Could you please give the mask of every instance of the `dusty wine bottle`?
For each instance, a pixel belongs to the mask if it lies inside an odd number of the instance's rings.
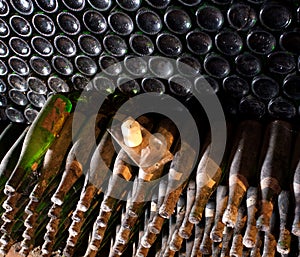
[[[216,196],[216,211],[214,223],[213,227],[210,234],[210,238],[211,238],[213,242],[218,242],[219,244],[222,240],[223,231],[225,226],[225,225],[222,221],[222,217],[227,205],[228,199],[228,186],[226,185],[219,185],[217,189]]]
[[[36,170],[42,158],[49,147],[50,147],[58,133],[59,133],[64,123],[66,118],[71,110],[72,106],[70,101],[65,97],[61,95],[57,94],[48,99],[43,109],[33,123],[30,128],[25,138],[21,154],[19,160],[13,173],[7,182],[5,187],[5,191],[7,194],[12,193],[16,191],[20,185],[20,181],[29,175]]]
[[[260,179],[260,185],[261,189],[262,199],[261,213],[257,221],[257,225],[258,229],[265,231],[269,230],[269,226],[273,208],[272,202],[275,196],[279,194],[284,187],[288,186],[284,183],[288,183],[289,165],[289,158],[291,150],[292,134],[291,126],[288,122],[282,121],[277,120],[270,123],[265,134],[263,158],[264,158],[261,170]]]
[[[274,257],[276,252],[276,243],[277,229],[276,227],[278,219],[276,211],[277,211],[275,207],[274,209],[271,216],[269,228],[269,231],[266,231],[264,237],[264,241],[262,257]]]
[[[236,151],[230,168],[229,179],[229,194],[228,203],[222,219],[223,223],[231,227],[235,226],[239,206],[246,192],[248,187],[251,180],[256,179],[256,175],[257,165],[259,155],[259,151],[262,133],[262,126],[259,122],[253,121],[243,121],[239,126],[239,130],[236,143],[237,145]],[[253,142],[257,142],[257,144],[253,144]]]
[[[288,228],[288,219],[290,200],[290,192],[286,190],[282,190],[278,197],[278,206],[280,222],[280,229],[279,236],[277,244],[277,252],[278,252],[282,254],[287,254],[290,252],[291,242],[291,236],[290,232]]]
[[[30,220],[29,224],[31,225],[30,230],[28,228],[27,236],[33,236],[35,224],[35,220],[39,217],[33,214],[37,214],[37,209],[45,191],[47,187],[51,182],[57,175],[61,169],[62,164],[68,149],[69,149],[72,139],[72,129],[73,115],[71,114],[67,119],[58,137],[51,146],[46,153],[44,159],[43,164],[40,171],[41,175],[39,180],[35,186],[30,194],[30,200],[28,204],[25,209],[27,216],[26,221]],[[23,247],[25,252],[25,241]]]
[[[246,207],[242,205],[240,208],[239,213],[238,215],[241,216],[237,218],[237,223],[235,228],[232,242],[230,252],[230,256],[241,256],[243,251],[243,242],[242,244],[243,238],[242,234],[247,218]]]
[[[210,237],[210,235],[213,224],[215,213],[215,201],[210,201],[206,204],[205,211],[205,225],[204,234],[200,247],[200,251],[204,254],[211,254],[212,252],[212,241]]]
[[[213,159],[209,158],[211,147],[210,142],[206,147],[203,155],[197,168],[196,183],[197,187],[196,192],[196,196],[191,212],[189,216],[189,222],[196,224],[202,219],[203,212],[205,208],[206,202],[207,204],[209,198],[216,188],[221,178],[222,171],[218,164],[215,163]]]
[[[251,248],[255,247],[256,241],[257,230],[256,225],[256,214],[258,206],[258,188],[256,187],[249,187],[247,191],[246,206],[247,204],[247,219],[246,230],[244,234],[243,241],[243,245],[247,247],[247,248]]]
[[[103,114],[94,115],[88,119],[85,126],[83,126],[74,143],[71,149],[68,154],[64,171],[61,182],[51,200],[54,203],[58,205],[62,205],[65,195],[76,181],[81,177],[83,173],[83,169],[86,169],[90,159],[91,151],[93,151],[93,141],[89,140],[85,140],[90,136],[91,129],[87,128],[95,125],[94,130],[94,137],[97,138],[101,132],[107,120],[107,116]],[[80,156],[80,160],[78,160],[77,156]]]
[[[189,215],[193,205],[195,199],[196,191],[196,184],[194,179],[192,178],[189,182],[186,191],[186,198],[187,203],[186,204],[186,208],[184,218],[180,227],[179,230],[178,234],[183,238],[186,239],[190,238],[192,231],[194,227],[194,224],[190,223],[189,219]]]
[[[63,253],[67,256],[72,256],[74,251],[74,246],[75,246],[80,235],[82,226],[87,218],[87,212],[91,212],[90,208],[95,208],[96,206],[91,204],[94,200],[95,194],[99,194],[103,183],[106,179],[107,173],[111,164],[115,151],[110,134],[106,132],[100,141],[99,145],[95,151],[91,160],[90,167],[89,171],[85,179],[84,187],[81,192],[80,198],[75,210],[72,216],[72,223],[69,228],[69,236]]]

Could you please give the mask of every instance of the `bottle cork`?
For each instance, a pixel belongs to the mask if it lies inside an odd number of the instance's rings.
[[[129,147],[135,147],[141,144],[143,139],[142,137],[141,128],[138,122],[132,119],[127,119],[126,121],[122,123],[121,128],[122,133],[124,141],[125,144]]]

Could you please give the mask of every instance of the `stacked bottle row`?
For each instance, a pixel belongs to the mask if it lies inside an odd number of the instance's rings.
[[[298,117],[299,91],[297,87],[299,80],[299,38],[299,3],[291,0],[284,5],[280,2],[254,1],[249,0],[244,3],[234,3],[230,1],[177,1],[176,5],[170,1],[100,1],[96,0],[52,1],[32,1],[2,0],[0,8],[0,112],[2,120],[7,118],[14,122],[32,122],[51,93],[80,91],[97,72],[101,72],[115,62],[123,61],[131,55],[142,56],[162,56],[176,58],[187,55],[194,59],[198,68],[197,72],[209,77],[213,87],[217,86],[229,113],[234,114],[238,113],[261,117],[267,114],[280,119]]]
[[[84,113],[71,112],[72,104],[65,96],[55,95],[49,99],[33,124],[26,128],[18,124],[9,124],[0,135],[1,153],[1,229],[0,250],[4,254],[13,249],[26,256],[34,249],[41,256],[51,256],[52,252],[58,250],[65,256],[176,256],[200,256],[204,255],[225,256],[275,256],[276,251],[284,255],[295,256],[299,252],[298,245],[300,226],[299,203],[300,161],[298,128],[285,121],[275,120],[266,125],[251,119],[227,124],[228,138],[222,161],[218,165],[211,155],[213,147],[210,133],[203,133],[205,139],[198,159],[196,150],[180,137],[174,123],[167,118],[154,114],[141,116],[136,120],[151,133],[159,133],[165,138],[166,146],[175,156],[170,164],[158,166],[149,174],[131,164],[130,158],[123,149],[117,152],[110,133],[106,130],[114,112],[112,103],[108,102],[109,109],[102,110],[97,114],[86,117]],[[96,144],[90,138],[90,128],[94,129]],[[146,184],[160,181],[149,189]],[[114,97],[106,101],[115,101]],[[150,199],[150,204],[144,201]]]

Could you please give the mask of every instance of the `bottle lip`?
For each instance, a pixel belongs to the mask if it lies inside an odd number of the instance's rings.
[[[7,31],[7,34],[3,35],[0,34],[0,38],[7,38],[10,34],[10,28],[7,23],[7,22],[0,18],[0,23],[4,25]]]
[[[46,76],[50,75],[52,69],[51,68],[50,64],[43,58],[39,56],[32,56],[29,61],[31,67],[37,74],[42,76]],[[38,62],[42,62],[43,63],[42,67],[43,66],[41,70],[40,70],[36,68],[35,67],[34,63],[38,61]]]
[[[253,27],[256,23],[257,21],[257,15],[254,9],[249,5],[241,2],[242,3],[236,3],[231,5],[226,14],[229,25],[233,28],[236,29],[243,31],[246,31]],[[235,25],[232,21],[231,17],[231,13],[233,10],[233,8],[236,8],[238,12],[241,7],[248,8],[249,8],[248,16],[249,15],[253,12],[254,18],[248,26],[244,27],[241,28]]]
[[[43,107],[46,102],[46,99],[44,95],[42,94],[38,94],[30,90],[30,91],[27,92],[27,98],[32,105],[38,108],[39,108]],[[41,101],[38,102],[36,98],[40,98]],[[32,98],[33,96],[33,100]]]
[[[77,42],[79,47],[81,51],[87,55],[92,56],[92,57],[97,56],[101,53],[102,49],[101,43],[99,41],[95,36],[88,34],[81,34],[78,38]],[[86,51],[86,50],[82,45],[81,39],[82,41],[85,38],[89,38],[93,40],[97,46],[99,52],[95,52],[94,50],[94,53],[93,53]]]
[[[46,15],[41,13],[38,13],[34,15],[32,19],[32,23],[35,30],[36,29],[40,35],[44,36],[49,37],[53,36],[55,34],[56,28],[53,21],[50,17]],[[45,18],[48,22],[52,24],[52,31],[49,33],[45,33],[40,30],[36,25],[36,21],[37,17],[41,17]]]
[[[229,56],[233,56],[238,55],[241,51],[243,47],[243,41],[239,34],[235,31],[226,30],[219,32],[215,37],[215,44],[217,48],[221,53]],[[222,39],[219,39],[226,34],[235,37],[234,43],[235,41],[237,45],[238,44],[241,44],[237,47],[236,51],[234,51],[231,53],[224,51],[220,45],[220,43],[222,43]],[[219,41],[221,40],[221,42]]]
[[[58,74],[60,74],[64,76],[68,76],[72,74],[74,70],[73,65],[66,57],[58,55],[57,55],[53,57],[51,61],[52,66]],[[60,60],[64,62],[65,63],[64,67],[68,67],[62,69],[57,66],[56,61],[59,60]]]
[[[96,76],[92,81],[94,89],[101,93],[101,92],[106,91],[103,93],[107,94],[109,92],[111,93],[115,91],[116,87],[116,86],[113,80],[104,76]],[[109,86],[103,89],[104,88],[101,88],[102,85],[106,85],[105,86],[109,85]],[[104,83],[99,83],[100,87],[97,86],[98,82],[99,81]],[[105,80],[106,82],[106,83],[104,82]]]
[[[170,60],[167,59],[161,56],[151,56],[149,60],[149,69],[155,76],[159,78],[166,79],[172,76],[174,72],[175,67],[173,67],[173,65]],[[161,71],[161,68],[159,67],[157,67],[157,61],[159,62],[160,59],[164,64],[164,65],[168,65],[167,69],[169,73],[164,75]]]
[[[66,0],[62,0],[63,3],[69,10],[74,11],[80,11],[84,9],[86,1],[85,3],[85,0],[82,0],[82,5],[80,7],[76,8],[70,7],[66,2]]]
[[[224,17],[220,10],[216,7],[212,5],[206,5],[198,8],[195,15],[196,15],[196,22],[199,27],[205,31],[211,32],[215,32],[219,30],[220,30],[224,23]],[[199,22],[198,17],[201,11],[205,10],[206,9],[210,9],[208,8],[215,10],[220,15],[220,19],[219,23],[220,23],[217,28],[208,28],[204,26]]]
[[[13,15],[9,20],[9,24],[13,31],[18,35],[24,37],[28,37],[30,36],[32,32],[32,28],[30,24],[26,19],[21,16],[17,15]],[[29,29],[28,33],[24,34],[18,32],[14,26],[13,23],[14,18],[15,19],[19,19],[23,21]]]
[[[78,74],[74,74],[71,79],[72,84],[73,84],[75,89],[77,90],[81,90],[83,89],[89,84],[90,80],[86,77],[81,74],[82,73],[76,73]],[[78,78],[80,78],[86,81],[83,81],[87,83],[86,84],[80,83],[80,85],[78,86],[75,81]]]
[[[163,32],[158,35],[156,39],[156,45],[159,51],[165,55],[169,57],[177,57],[182,52],[183,48],[182,42],[181,41],[177,36],[167,32]],[[162,38],[163,37],[169,37],[174,39],[175,40],[176,40],[179,45],[179,49],[177,53],[175,54],[169,54],[165,52],[166,51],[162,49],[160,45],[160,41]]]
[[[34,50],[35,51],[40,55],[44,57],[48,57],[52,55],[54,51],[53,47],[49,40],[48,40],[45,38],[41,36],[34,36],[31,40],[31,45]],[[46,42],[50,49],[50,52],[47,54],[45,54],[39,51],[37,47],[35,42],[36,40],[40,40]]]
[[[75,62],[75,66],[78,70],[78,71],[87,76],[91,76],[95,75],[98,69],[96,62],[90,57],[85,55],[78,55],[77,57],[76,55]],[[90,68],[91,67],[95,70],[91,72],[88,72],[81,68],[79,64],[80,60],[84,60],[85,59],[90,64]]]
[[[132,55],[127,55],[124,59],[124,65],[126,69],[131,75],[138,76],[142,76],[147,73],[147,69],[148,65],[146,61],[143,58]],[[129,69],[130,60],[132,60],[133,59],[135,61],[140,61],[140,67],[144,67],[146,69],[141,73],[136,71],[130,68]]]
[[[94,3],[91,2],[94,0],[87,0],[88,2],[91,6],[92,7],[96,10],[101,11],[106,11],[111,7],[112,3],[112,2],[111,0],[105,1],[109,3],[108,4],[105,8],[101,8],[97,7]]]
[[[227,76],[230,72],[230,70],[231,68],[229,63],[228,60],[220,55],[213,52],[212,53],[208,53],[205,57],[204,62],[204,69],[207,73],[209,75],[215,78],[223,78]],[[207,66],[208,62],[212,60],[212,58],[218,59],[219,60],[223,62],[227,67],[226,70],[224,67],[224,73],[219,75],[213,73]]]
[[[27,11],[23,11],[19,9],[15,6],[15,2],[14,0],[10,0],[10,2],[15,11],[16,11],[21,14],[25,15],[29,15],[32,14],[33,10],[34,10],[34,6],[32,1],[31,0],[27,0],[30,4],[30,9]],[[20,2],[21,4],[21,1]]]
[[[176,34],[184,34],[191,29],[192,25],[191,17],[188,14],[185,10],[175,7],[169,7],[165,13],[164,16],[164,22],[168,29],[172,32]],[[187,23],[186,21],[185,24],[189,24],[190,26],[185,28],[183,31],[180,31],[172,28],[169,23],[168,20],[168,14],[169,16],[171,12],[175,12],[173,11],[178,11],[185,15],[187,19]]]
[[[293,31],[287,31],[282,34],[281,35],[279,39],[279,46],[280,46],[282,50],[294,53],[295,52],[288,49],[288,48],[290,48],[285,46],[285,42],[284,42],[286,38],[287,37],[288,37],[293,34],[298,36],[299,39],[300,37],[300,32],[295,30]],[[299,54],[300,52],[300,50],[298,50],[297,54]]]
[[[23,92],[27,91],[28,87],[28,85],[25,79],[21,76],[17,74],[12,74],[12,73],[8,75],[8,79],[7,80],[9,85],[13,88],[17,89],[22,92]],[[16,87],[13,82],[12,79],[17,79],[23,83],[24,87],[19,87],[21,88]]]
[[[151,38],[146,35],[136,34],[137,33],[133,34],[132,34],[129,39],[129,45],[132,51],[136,54],[140,56],[151,55],[154,51],[154,47],[155,47],[151,39]],[[133,45],[134,38],[135,40],[138,37],[142,37],[148,41],[147,44],[149,50],[150,48],[150,44],[152,49],[148,51],[150,52],[148,53],[144,53],[137,51]]]
[[[286,28],[291,24],[292,20],[292,15],[289,11],[284,5],[278,3],[274,3],[274,2],[272,3],[265,3],[262,7],[259,14],[259,19],[262,25],[266,28],[272,31],[279,31]],[[265,19],[267,17],[262,17],[264,16],[264,12],[269,8],[275,8],[273,7],[277,8],[276,7],[289,13],[289,18],[290,19],[286,20],[285,24],[277,28],[272,27],[266,24]]]
[[[67,83],[63,80],[55,75],[53,75],[48,78],[47,83],[48,86],[52,92],[53,93],[65,92],[69,92],[70,90],[70,89]],[[51,93],[51,92],[46,96],[48,97]],[[53,84],[53,82],[55,82],[58,84]],[[58,85],[61,87],[56,87],[56,85]]]
[[[21,91],[14,89],[10,89],[8,93],[8,95],[11,101],[17,105],[20,106],[26,106],[28,104],[28,100],[25,94],[24,95]]]
[[[68,36],[64,35],[59,35],[54,38],[54,45],[57,51],[61,54],[66,57],[71,57],[75,55],[77,51],[77,49],[76,45]],[[58,44],[60,39],[64,39],[68,41],[72,46],[74,50],[73,52],[68,54],[68,53],[62,51],[59,45]]]
[[[138,28],[144,33],[149,35],[153,35],[158,34],[161,30],[163,26],[162,21],[159,15],[155,12],[154,11],[147,8],[143,7],[138,12],[135,20]],[[140,25],[139,19],[141,15],[145,14],[146,13],[150,13],[154,15],[157,19],[160,25],[160,27],[157,31],[153,32],[150,32],[143,29]]]
[[[22,57],[28,57],[31,53],[31,49],[27,42],[21,38],[17,37],[11,37],[9,40],[9,45],[11,49],[12,49],[14,53]],[[23,54],[18,51],[15,50],[13,46],[13,41],[15,40],[20,41],[21,43],[25,45],[28,50],[28,53],[27,54]]]
[[[261,29],[255,29],[251,31],[250,30],[250,34],[249,32],[246,39],[246,43],[248,47],[253,53],[262,55],[266,55],[270,53],[275,49],[276,45],[276,40],[274,36],[269,32],[265,30]],[[269,37],[269,41],[271,42],[270,46],[268,50],[263,52],[258,50],[256,50],[251,46],[250,41],[249,43],[251,37],[258,33],[264,33],[265,35]]]
[[[30,70],[30,69],[27,63],[22,59],[16,56],[13,56],[9,58],[8,63],[9,67],[16,73],[21,76],[27,76],[29,74]],[[18,66],[17,64],[15,68],[15,65],[11,62],[16,61],[23,65],[23,68],[21,68],[22,70],[24,67],[25,71],[24,72],[20,70],[20,68],[19,64]]]
[[[103,13],[102,15],[99,11],[93,10],[89,10],[85,11],[82,19],[85,26],[89,31],[95,34],[100,34],[104,33],[107,29],[108,26],[107,21],[103,15]],[[102,27],[104,28],[100,29],[102,30],[96,31],[92,29],[91,29],[89,25],[90,25],[89,22],[86,21],[86,16],[91,13],[93,13],[97,15],[99,19],[99,17],[100,17],[102,21]]]
[[[119,36],[120,35],[108,34],[110,35],[106,35],[103,40],[103,45],[106,51],[110,54],[116,57],[121,57],[125,55],[128,50],[128,46],[127,46],[126,42],[123,37]],[[107,44],[107,40],[113,38],[114,38],[120,42],[117,43],[121,43],[123,49],[120,49],[123,51],[115,52],[111,51],[110,47]]]
[[[101,71],[108,75],[112,76],[116,76],[120,74],[122,71],[123,70],[122,65],[121,65],[116,57],[110,55],[104,54],[105,55],[101,55],[98,62],[100,67]],[[106,67],[105,68],[102,62],[106,57],[114,62],[110,65]],[[113,70],[115,71],[113,72],[108,71],[116,67],[118,68]]]
[[[210,36],[206,32],[198,30],[195,30],[188,32],[186,36],[187,47],[189,51],[190,51],[194,54],[198,54],[201,55],[206,54],[211,50],[213,43],[213,42]],[[189,41],[190,36],[194,35],[192,34],[201,35],[205,37],[206,37],[208,43],[207,45],[207,49],[204,51],[195,51]]]
[[[268,111],[271,116],[275,118],[279,118],[288,119],[292,118],[297,115],[297,110],[296,108],[291,101],[281,96],[269,100],[271,101],[268,104]],[[289,113],[285,112],[286,113],[279,112],[278,113],[278,108],[275,109],[277,112],[273,112],[272,108],[274,104],[276,104],[280,103],[280,102],[285,104],[285,108],[283,109],[287,110],[289,107]]]
[[[25,108],[24,113],[24,115],[26,119],[29,123],[32,123],[35,119],[37,116],[39,112],[33,108],[31,107],[33,106],[29,105]]]
[[[80,22],[79,21],[76,16],[69,12],[61,12],[57,15],[57,19],[56,20],[59,27],[62,31],[68,35],[76,35],[80,32],[81,28]],[[61,24],[60,20],[62,16],[69,16],[72,20],[73,18],[73,22],[76,23],[77,27],[76,31],[72,32],[66,30]]]
[[[47,90],[47,87],[45,83],[40,79],[36,77],[31,76],[27,78],[27,83],[30,90],[38,94],[46,94]],[[32,85],[31,85],[34,81],[40,85],[40,87],[38,89],[36,88]]]
[[[10,7],[7,2],[6,0],[2,0],[2,4],[5,4],[7,11],[6,13],[0,14],[0,17],[3,17],[8,16],[6,15],[10,13]]]
[[[165,93],[166,89],[164,83],[160,80],[158,78],[152,77],[146,77],[144,78],[143,78],[141,82],[141,86],[144,92],[154,92],[150,90],[148,90],[146,88],[146,84],[148,81],[152,81],[152,85],[154,84],[153,81],[155,81],[156,85],[160,86],[157,88],[161,90],[160,91],[156,93],[159,93],[160,95]],[[155,92],[157,91],[154,91]]]
[[[22,112],[11,106],[10,106],[5,109],[5,113],[9,120],[13,121],[11,122],[23,123],[25,121],[24,116],[22,113]],[[20,117],[13,117],[15,116],[19,115],[18,116]]]
[[[56,12],[58,8],[58,4],[57,0],[53,0],[55,1],[54,4],[55,5],[54,8],[51,9],[51,10],[43,8],[40,4],[39,2],[41,2],[41,0],[35,0],[36,5],[42,10],[47,13],[52,13]]]
[[[108,24],[113,32],[114,32],[119,35],[124,36],[130,35],[133,31],[134,29],[134,23],[130,16],[127,14],[121,11],[113,11],[108,17]],[[130,24],[128,24],[131,28],[127,31],[123,33],[116,29],[113,23],[112,22],[112,17],[115,15],[123,15],[123,17],[126,17]]]
[[[202,68],[201,64],[198,60],[198,59],[191,55],[186,54],[186,55],[179,56],[176,60],[176,67],[180,74],[188,77],[191,76],[195,76],[200,74]],[[188,59],[192,61],[197,65],[197,69],[187,63],[184,62],[184,59]],[[179,66],[184,63],[183,67]],[[186,69],[187,67],[187,71]]]

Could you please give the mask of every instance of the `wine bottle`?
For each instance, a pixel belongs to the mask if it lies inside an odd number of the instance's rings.
[[[194,179],[192,178],[191,178],[188,184],[186,191],[186,201],[187,201],[185,213],[184,218],[178,232],[179,236],[180,236],[185,239],[189,239],[192,233],[193,227],[194,229],[194,224],[192,224],[189,220],[189,215],[191,211],[192,207],[194,203],[196,192],[196,184]]]
[[[253,248],[251,249],[250,253],[250,257],[261,257],[261,248],[263,241],[263,232],[259,231],[258,232],[256,235],[255,244]]]
[[[261,213],[257,220],[257,225],[258,229],[265,231],[269,230],[269,226],[273,208],[273,203],[274,197],[280,193],[282,189],[286,187],[289,180],[289,158],[291,150],[292,135],[291,126],[289,123],[282,121],[277,120],[270,123],[267,129],[265,136],[264,142],[263,163],[261,168],[260,181],[261,192],[262,196],[262,200]]]
[[[43,109],[33,123],[30,128],[25,138],[21,154],[18,162],[15,169],[6,184],[5,189],[5,193],[7,194],[15,192],[20,186],[20,181],[32,174],[37,168],[41,159],[44,155],[48,148],[50,147],[58,133],[59,133],[64,123],[66,118],[72,107],[70,101],[62,95],[54,95],[48,100]]]
[[[219,243],[223,240],[222,239],[223,232],[225,225],[222,221],[222,217],[227,205],[228,199],[228,186],[226,185],[219,185],[216,192],[216,211],[215,215],[214,224],[211,231],[210,236],[213,242]]]
[[[228,203],[222,219],[223,223],[230,227],[234,227],[236,222],[237,215],[239,206],[246,192],[248,187],[251,180],[256,179],[256,172],[262,133],[262,126],[259,122],[253,121],[243,121],[239,126],[239,130],[236,143],[237,145],[236,151],[230,168],[229,179],[229,194]],[[252,142],[257,142],[257,144],[253,144]]]
[[[247,247],[247,248],[251,248],[255,247],[256,241],[257,230],[256,225],[256,216],[258,205],[258,188],[256,187],[249,187],[247,191],[246,206],[247,204],[247,219],[246,230],[244,234],[243,241],[243,245]]]
[[[194,243],[192,251],[191,256],[194,257],[202,256],[202,254],[200,250],[200,246],[204,235],[204,231],[205,227],[204,224],[204,220],[197,224],[195,224],[195,236]]]
[[[89,162],[90,155],[93,150],[93,140],[86,140],[86,138],[89,138],[91,129],[87,128],[96,124],[94,131],[94,135],[96,139],[97,139],[107,121],[107,116],[103,114],[99,114],[97,115],[93,115],[86,123],[86,127],[84,126],[81,130],[71,149],[68,154],[66,161],[65,170],[63,173],[61,182],[51,200],[54,204],[61,205],[63,204],[65,194],[68,192],[73,185],[82,175],[84,169],[86,169]],[[80,157],[80,159],[77,158]]]
[[[25,211],[28,215],[26,220],[30,219],[30,233],[27,233],[28,236],[33,236],[35,224],[35,219],[38,216],[34,216],[37,210],[40,201],[47,187],[51,182],[58,174],[61,170],[61,166],[63,161],[72,141],[72,131],[73,113],[67,119],[58,137],[51,146],[46,153],[44,159],[43,164],[40,171],[41,175],[39,180],[30,194],[30,200],[28,204],[25,209]]]
[[[187,192],[180,197],[176,207],[176,221],[174,230],[172,234],[169,233],[170,237],[169,235],[168,246],[169,252],[175,252],[180,250],[182,246],[183,242],[183,238],[180,236],[179,231],[185,217],[185,215],[188,205],[187,207],[188,202],[187,201],[189,192]],[[189,183],[187,191],[193,191],[189,189],[192,188],[196,189],[195,188],[195,181]]]
[[[170,217],[175,207],[181,193],[188,183],[186,179],[181,183],[179,179],[185,176],[185,172],[189,172],[193,168],[195,155],[195,151],[186,142],[182,142],[182,151],[176,153],[172,162],[168,176],[168,185],[164,199],[162,204],[159,209],[159,215],[156,215],[152,222],[151,221],[150,228],[151,232],[158,234],[160,230],[164,220]]]
[[[276,227],[278,219],[276,211],[276,209],[275,207],[272,213],[272,216],[270,220],[269,231],[266,231],[264,237],[264,243],[262,257],[274,257],[276,252]]]
[[[102,183],[106,180],[107,173],[113,158],[115,151],[111,138],[110,134],[106,132],[100,141],[99,145],[95,151],[91,160],[89,172],[85,178],[84,186],[81,192],[80,198],[75,211],[72,216],[72,223],[69,228],[69,236],[64,251],[65,256],[73,256],[74,247],[76,244],[81,232],[81,229],[87,217],[88,212],[93,211],[89,209],[92,208],[97,207],[92,203],[96,200],[95,197],[101,191],[101,187]]]
[[[202,215],[206,204],[211,195],[216,188],[221,178],[222,172],[219,166],[209,157],[211,144],[207,144],[204,153],[197,168],[196,183],[197,187],[196,188],[196,196],[191,212],[189,216],[189,222],[196,224],[202,219]]]
[[[239,212],[240,217],[237,218],[238,222],[234,230],[233,238],[231,247],[230,252],[230,256],[241,256],[243,251],[243,239],[242,232],[247,220],[247,216],[246,207],[242,205],[240,208],[241,209]]]
[[[215,205],[215,201],[210,201],[206,204],[205,211],[205,225],[204,234],[200,247],[200,251],[204,254],[211,254],[212,252],[212,241],[210,237],[210,235],[213,224],[215,214],[215,210],[216,206]]]
[[[291,240],[291,236],[290,232],[288,228],[288,219],[290,200],[290,192],[286,190],[282,190],[278,197],[278,206],[280,222],[280,229],[279,236],[277,244],[277,252],[278,252],[282,254],[287,254],[290,252]]]

